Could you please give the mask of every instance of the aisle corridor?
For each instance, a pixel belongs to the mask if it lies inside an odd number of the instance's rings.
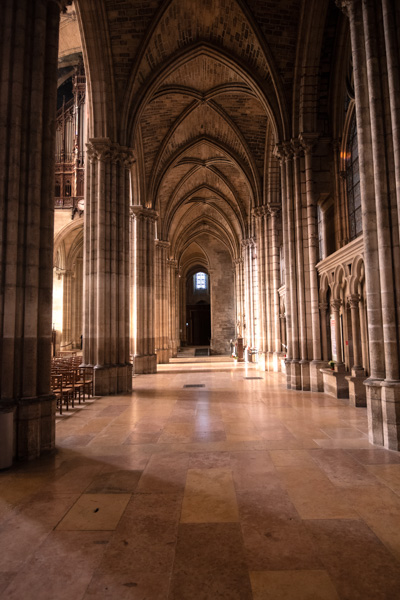
[[[135,376],[133,394],[95,399],[57,420],[57,453],[0,474],[0,597],[5,599],[76,600],[85,599],[198,600],[275,600],[394,599],[400,596],[400,455],[368,444],[366,409],[350,407],[343,401],[321,394],[286,391],[281,374],[259,372],[252,367],[233,363],[199,361],[162,365],[157,375]]]

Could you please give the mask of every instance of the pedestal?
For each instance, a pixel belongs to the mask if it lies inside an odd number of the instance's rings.
[[[349,404],[356,407],[367,407],[366,396],[366,389],[364,385],[364,382],[366,378],[364,369],[352,369],[351,375],[346,376],[349,388]]]
[[[125,365],[115,365],[95,366],[93,372],[93,377],[94,395],[98,396],[120,394],[118,393],[130,392],[132,389],[132,364],[127,364]]]
[[[349,399],[349,389],[348,384],[345,373],[340,372],[332,370],[328,368],[329,369],[320,369],[323,376],[324,392],[336,398],[345,399]]]
[[[309,391],[310,389],[310,365],[309,361],[305,360],[301,360],[300,362],[301,376],[301,389],[304,391]]]
[[[157,372],[157,358],[155,353],[151,355],[134,355],[133,360],[133,370],[134,374],[151,374]]]
[[[363,383],[366,387],[367,409],[369,436],[369,441],[374,444],[380,445],[384,445],[383,424],[381,389],[382,379],[368,379]]]
[[[396,451],[400,450],[400,381],[383,381],[381,387],[382,410],[383,422],[383,435],[385,448]]]
[[[324,392],[324,382],[322,370],[328,367],[327,361],[314,360],[311,361],[309,366],[310,370],[310,390],[313,392]]]
[[[290,379],[291,383],[291,389],[296,390],[300,390],[302,389],[302,385],[301,368],[300,361],[298,360],[293,359],[291,362],[290,367],[291,375]]]

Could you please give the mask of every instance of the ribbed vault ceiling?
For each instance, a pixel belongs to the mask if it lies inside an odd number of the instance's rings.
[[[263,203],[266,141],[270,110],[266,94],[262,95],[256,81],[261,74],[265,88],[272,87],[267,61],[256,35],[237,2],[174,0],[155,24],[135,70],[136,78],[133,84],[142,100],[140,106],[135,106],[134,137],[139,167],[141,202],[156,209],[159,214],[158,236],[171,242],[172,252],[177,256],[201,230],[221,240],[230,250],[232,257],[239,256],[240,241],[249,235],[251,208]],[[192,36],[196,51],[179,52],[179,40],[188,45],[186,36]],[[254,71],[254,81],[242,64],[244,58]],[[165,63],[165,70],[157,68]]]

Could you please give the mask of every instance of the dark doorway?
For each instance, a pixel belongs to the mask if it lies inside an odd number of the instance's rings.
[[[188,339],[188,344],[194,346],[205,346],[210,344],[211,331],[210,304],[198,304],[196,305],[187,305]]]
[[[211,322],[210,281],[206,268],[197,266],[192,268],[187,275],[186,284],[186,322],[187,344],[191,346],[209,346],[211,337]]]

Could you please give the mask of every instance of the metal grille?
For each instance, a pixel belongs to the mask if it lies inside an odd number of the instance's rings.
[[[184,388],[200,388],[205,387],[205,384],[187,384],[182,387]]]

